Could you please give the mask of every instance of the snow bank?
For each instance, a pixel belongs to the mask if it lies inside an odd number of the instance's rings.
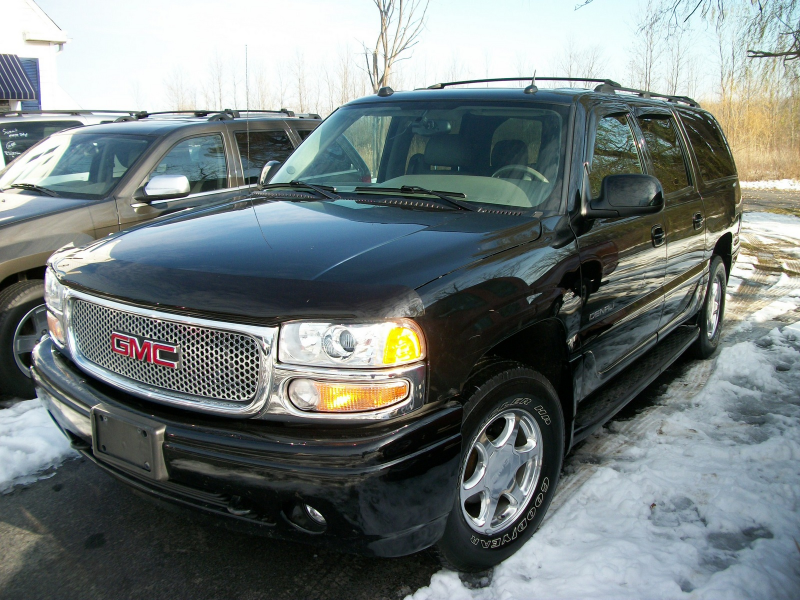
[[[75,454],[66,438],[54,424],[40,400],[35,399],[20,402],[6,409],[0,409],[0,492],[5,492],[17,483],[27,483],[36,480],[42,470],[58,465],[66,458]]]
[[[539,532],[516,554],[495,569],[491,586],[474,591],[464,587],[455,573],[443,570],[433,576],[430,585],[410,596],[411,600],[632,598],[721,598],[800,599],[800,458],[800,323],[773,328],[764,321],[797,309],[800,300],[798,279],[777,273],[759,281],[762,299],[776,296],[776,301],[746,318],[746,327],[728,327],[716,359],[692,363],[668,387],[657,404],[628,421],[615,421],[581,445],[569,459],[553,505]],[[744,231],[774,243],[782,251],[800,245],[800,219],[780,214],[745,214]],[[755,277],[759,259],[744,255],[734,273],[739,283]]]
[[[777,190],[800,191],[800,181],[791,179],[783,179],[779,180],[757,181],[744,181],[740,182],[741,189],[764,189]]]

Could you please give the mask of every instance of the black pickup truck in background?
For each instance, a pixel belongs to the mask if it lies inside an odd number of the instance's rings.
[[[264,163],[274,160],[283,161],[320,121],[318,115],[296,115],[290,111],[226,111],[222,112],[196,111],[161,113],[132,112],[62,115],[58,123],[72,123],[66,131],[57,132],[35,145],[19,142],[27,150],[0,172],[0,394],[27,398],[35,395],[29,372],[31,350],[47,329],[43,294],[45,263],[52,252],[67,244],[78,245],[177,210],[227,201],[245,195],[254,187]],[[46,122],[15,113],[1,121],[9,131],[35,133],[58,127],[49,115]],[[117,121],[105,124],[82,123],[90,118]]]
[[[593,89],[467,88],[443,84],[412,92],[381,91],[341,107],[313,132],[262,188],[248,197],[171,217],[52,256],[45,278],[49,334],[32,353],[36,391],[73,445],[111,475],[153,497],[204,511],[273,536],[381,556],[401,556],[436,544],[446,562],[463,571],[482,571],[511,555],[537,530],[555,492],[565,452],[601,426],[685,351],[708,358],[719,343],[727,279],[739,251],[740,189],[730,150],[715,119],[690,99],[623,88],[606,79]]]

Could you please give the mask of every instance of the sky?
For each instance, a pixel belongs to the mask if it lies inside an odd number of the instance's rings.
[[[164,109],[166,103],[165,84],[179,72],[199,89],[208,76],[209,64],[220,59],[233,70],[244,73],[245,45],[251,74],[261,66],[272,80],[281,72],[285,78],[301,60],[312,78],[321,78],[337,56],[352,56],[360,67],[364,60],[357,54],[363,42],[373,43],[378,31],[377,11],[372,0],[248,0],[138,0],[134,3],[104,0],[37,0],[40,6],[71,38],[58,59],[59,83],[81,108]],[[536,69],[538,74],[556,74],[555,61],[570,40],[576,47],[600,46],[603,58],[603,76],[623,82],[626,76],[629,50],[633,42],[639,0],[600,0],[575,11],[576,0],[431,0],[426,27],[409,60],[401,64],[402,83],[420,86],[454,74],[460,77],[517,76],[521,64]]]

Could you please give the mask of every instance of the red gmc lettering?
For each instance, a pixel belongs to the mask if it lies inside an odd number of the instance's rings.
[[[168,353],[177,354],[179,350],[178,346],[139,338],[136,336],[115,332],[111,334],[111,348],[112,352],[138,360],[170,368],[177,368],[178,364],[178,360],[172,360],[163,356],[162,353]]]

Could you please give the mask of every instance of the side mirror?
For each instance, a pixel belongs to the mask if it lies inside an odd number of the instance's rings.
[[[584,207],[583,215],[588,218],[613,218],[652,214],[660,212],[664,206],[663,189],[658,179],[650,175],[636,174],[622,174],[620,175],[608,175],[602,180],[600,197],[589,201],[588,206]]]
[[[144,188],[144,197],[141,199],[147,202],[158,200],[164,200],[184,197],[189,195],[190,191],[190,185],[188,179],[185,175],[158,175],[152,177]]]
[[[258,187],[262,188],[268,184],[271,179],[277,172],[282,165],[280,161],[271,160],[266,163],[262,169],[260,176],[259,175]]]

